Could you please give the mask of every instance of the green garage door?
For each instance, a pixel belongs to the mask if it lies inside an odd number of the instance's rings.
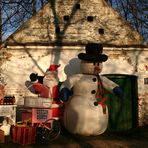
[[[107,92],[108,100],[107,102],[109,110],[109,121],[108,130],[111,131],[123,131],[131,129],[137,127],[138,123],[138,100],[137,77],[132,75],[123,75],[111,74],[107,74],[109,75],[104,75],[116,83],[120,85],[124,92],[125,99],[123,103],[113,94],[111,94]]]

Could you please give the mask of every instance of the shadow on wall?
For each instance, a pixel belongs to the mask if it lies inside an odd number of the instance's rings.
[[[72,58],[66,66],[65,65],[64,71],[67,76],[68,77],[72,75],[80,73],[80,61],[81,63],[80,59],[76,58]]]

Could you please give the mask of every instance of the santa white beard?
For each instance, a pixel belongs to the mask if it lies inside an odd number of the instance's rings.
[[[51,78],[52,79],[44,77],[43,81],[43,85],[49,87],[50,88],[51,86],[51,88],[57,85],[58,85],[58,79],[54,78],[55,79]]]
[[[54,86],[58,85],[58,79],[54,78],[55,79],[51,78],[50,79],[48,78],[44,77],[43,81],[43,85],[49,88],[49,98],[52,98],[52,91]]]

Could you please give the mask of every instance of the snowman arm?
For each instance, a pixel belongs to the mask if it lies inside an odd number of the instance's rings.
[[[71,84],[70,79],[68,79],[64,82],[63,83],[60,88],[60,94],[59,92],[60,99],[64,102],[68,101],[69,97],[72,96],[73,93],[72,88],[72,82]]]
[[[119,87],[120,86],[106,77],[104,76],[100,76],[100,78],[105,89],[112,93],[114,93],[113,90],[115,87]]]
[[[123,91],[119,85],[109,79],[104,76],[100,76],[100,78],[105,89],[112,93],[113,93],[119,98],[121,99],[119,100],[124,100],[124,95]]]
[[[122,89],[120,88],[122,87],[118,87],[118,86],[114,88],[113,91],[115,95],[119,98],[120,98],[121,102],[122,101],[124,100],[124,94]]]
[[[75,74],[75,75],[68,77],[62,84],[60,88],[61,89],[65,87],[69,89],[70,91],[76,83],[81,79],[81,74]]]
[[[81,79],[82,75],[83,74],[77,74],[73,75],[69,77],[65,80],[65,83],[64,81],[60,88],[60,91],[61,97],[65,97],[67,102],[69,98],[69,97],[73,95],[73,90],[74,84],[75,86],[80,79]]]
[[[69,97],[72,96],[73,93],[71,89],[70,91],[69,89],[65,87],[63,88],[62,88],[59,95],[61,100],[64,102],[68,101]]]
[[[68,79],[64,81],[61,86],[60,89],[61,91],[61,89],[67,87],[65,88],[71,89],[72,87],[72,85],[69,79]]]

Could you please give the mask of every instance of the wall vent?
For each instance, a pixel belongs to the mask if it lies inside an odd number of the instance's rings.
[[[65,20],[63,21],[68,21],[69,20],[69,16],[68,15],[64,15],[63,19]]]
[[[55,33],[58,34],[60,33],[60,27],[56,27],[55,29]]]
[[[75,9],[80,9],[80,4],[78,2],[75,7],[77,8]]]
[[[88,22],[92,22],[94,19],[94,17],[92,16],[87,16],[87,20]]]
[[[98,31],[99,34],[104,34],[104,29],[103,28],[99,28]]]

